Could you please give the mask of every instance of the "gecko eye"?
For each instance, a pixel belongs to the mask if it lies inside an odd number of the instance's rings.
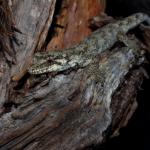
[[[53,64],[54,61],[52,59],[48,59],[47,61],[50,65]]]
[[[50,63],[53,61],[50,59],[46,60]]]

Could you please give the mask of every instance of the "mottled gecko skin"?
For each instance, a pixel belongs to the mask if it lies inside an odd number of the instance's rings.
[[[110,48],[118,41],[118,37],[121,35],[125,35],[129,30],[137,26],[141,23],[145,21],[149,24],[150,24],[150,20],[149,16],[143,13],[136,13],[126,18],[107,25],[103,27],[92,33],[92,35],[87,38],[77,45],[76,45],[71,48],[60,51],[40,52],[35,54],[33,60],[33,64],[28,70],[30,74],[41,74],[49,72],[57,72],[55,73],[62,71],[72,68],[79,67],[77,68],[82,68],[86,66],[92,62],[94,57],[101,53],[102,52]]]

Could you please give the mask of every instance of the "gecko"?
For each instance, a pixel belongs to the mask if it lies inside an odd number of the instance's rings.
[[[150,23],[150,19],[148,15],[143,13],[137,13],[132,15],[121,20],[116,21],[112,23],[108,24],[101,28],[93,32],[90,36],[86,38],[78,44],[77,44],[70,48],[66,49],[62,51],[58,51],[40,52],[35,53],[34,57],[33,58],[33,63],[29,69],[28,70],[29,73],[34,75],[46,73],[50,72],[51,73],[56,73],[70,69],[77,68],[81,68],[85,67],[91,63],[94,59],[96,56],[109,49],[119,40],[120,40],[120,36],[124,37],[128,31],[134,28],[143,22],[147,22],[148,26]]]

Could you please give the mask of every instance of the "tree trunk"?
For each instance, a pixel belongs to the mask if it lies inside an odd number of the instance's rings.
[[[82,149],[94,144],[101,144],[108,137],[117,135],[121,127],[125,126],[137,107],[136,94],[145,75],[141,67],[144,62],[145,56],[134,51],[118,42],[104,52],[99,56],[94,58],[97,62],[86,67],[73,69],[52,74],[48,73],[39,75],[33,75],[28,73],[28,69],[31,65],[32,59],[35,51],[49,51],[49,49],[56,49],[68,48],[82,40],[92,32],[89,28],[88,21],[94,16],[98,15],[98,11],[103,11],[102,2],[98,0],[94,2],[84,0],[80,2],[79,0],[71,1],[66,0],[61,3],[61,7],[57,8],[61,1],[53,0],[42,0],[38,1],[32,0],[15,0],[10,4],[15,20],[15,26],[21,33],[16,32],[15,35],[17,42],[13,44],[16,54],[16,64],[10,66],[1,53],[0,67],[1,71],[0,76],[0,104],[1,108],[0,125],[0,146],[1,150],[12,149],[37,149],[41,150],[50,149]],[[134,45],[140,49],[143,44],[134,36],[130,38]],[[59,17],[53,16],[55,8],[60,9]],[[58,27],[54,30],[58,35],[52,36],[52,28],[56,23]],[[50,29],[53,19],[54,23]],[[93,13],[88,14],[88,10]],[[66,52],[62,50],[62,55]]]

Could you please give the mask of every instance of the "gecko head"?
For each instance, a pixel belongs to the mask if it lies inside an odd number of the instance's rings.
[[[47,57],[42,54],[41,56],[41,53],[36,53],[33,58],[31,66],[28,70],[29,73],[32,74],[41,74],[46,72],[48,67],[51,65],[51,61],[46,58]]]
[[[64,58],[64,55],[63,57],[57,54],[57,53],[54,55],[47,55],[44,53],[36,53],[33,59],[33,62],[31,66],[28,70],[29,73],[32,74],[41,74],[51,72],[56,72],[61,71],[66,69],[67,59]],[[68,69],[68,66],[67,67]]]
[[[48,61],[44,61],[41,63],[42,62],[38,63],[34,63],[34,60],[33,63],[29,69],[28,70],[29,73],[32,74],[36,74],[34,75],[38,74],[42,74],[47,72],[47,68],[50,67],[50,63],[49,65]]]

